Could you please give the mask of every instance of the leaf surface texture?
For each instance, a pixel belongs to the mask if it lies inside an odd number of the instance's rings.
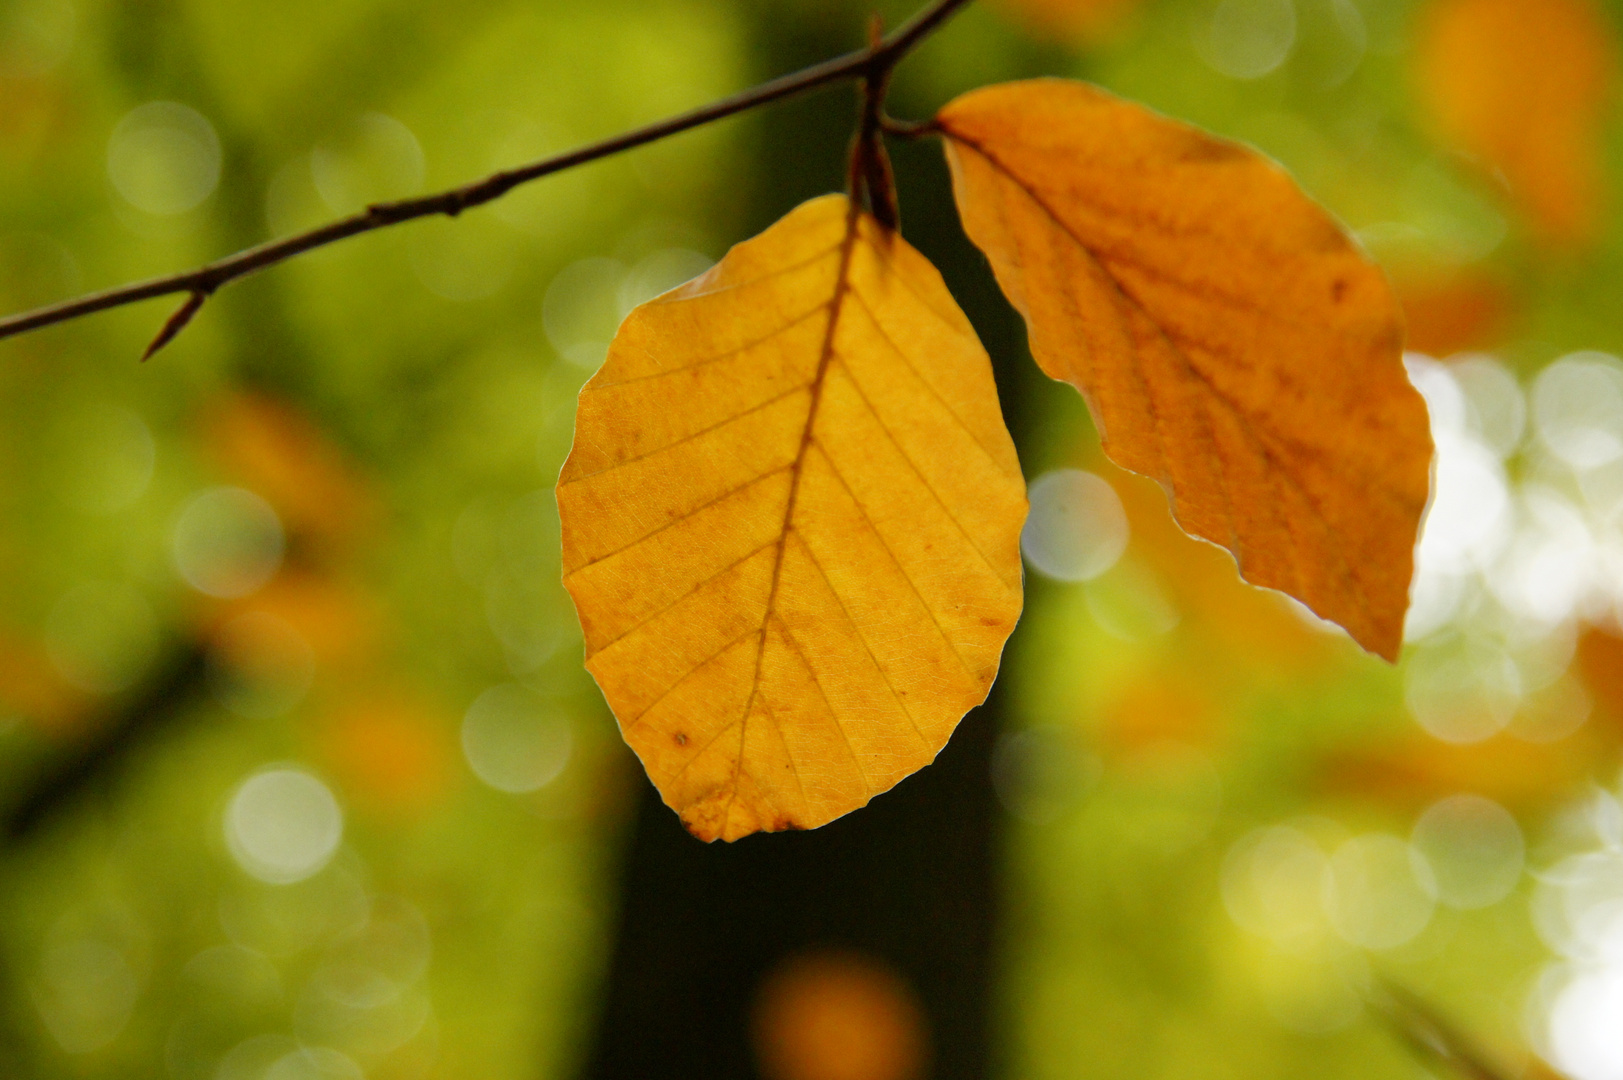
[[[858,807],[934,759],[965,711],[984,700],[1022,603],[1018,539],[1026,508],[1023,479],[999,409],[988,357],[931,264],[840,195],[803,204],[759,236],[740,244],[705,275],[634,310],[621,326],[603,366],[581,392],[575,440],[558,485],[565,580],[583,625],[588,665],[655,785],[695,836],[732,840],[756,831],[815,827]]]
[[[1382,274],[1282,170],[1256,153],[1077,82],[1037,80],[975,90],[948,104],[938,116],[965,231],[988,257],[1003,290],[1027,322],[1031,353],[1047,375],[1072,383],[1085,395],[1113,461],[1161,481],[1185,530],[1230,549],[1247,581],[1287,592],[1349,631],[1362,646],[1390,659],[1399,649],[1419,523],[1427,498],[1431,446],[1425,406],[1402,369],[1400,311]]]

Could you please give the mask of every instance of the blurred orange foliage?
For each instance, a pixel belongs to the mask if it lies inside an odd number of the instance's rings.
[[[316,740],[334,775],[349,796],[363,806],[386,813],[419,811],[437,802],[448,789],[452,774],[451,723],[426,703],[393,691],[380,691],[351,698],[323,720]]]
[[[1142,5],[1142,0],[997,0],[994,6],[1041,38],[1079,46],[1088,46],[1102,43],[1124,30],[1131,16]]]
[[[1502,281],[1482,271],[1461,270],[1421,279],[1396,275],[1395,285],[1404,309],[1407,325],[1406,348],[1435,357],[1446,357],[1461,352],[1491,348],[1505,340],[1515,312],[1515,293]]]
[[[1419,732],[1381,747],[1352,749],[1325,760],[1322,777],[1326,790],[1418,809],[1439,798],[1465,791],[1487,796],[1520,813],[1548,807],[1583,784],[1598,779],[1612,767],[1616,741],[1587,726],[1576,733],[1553,743],[1530,743],[1507,733],[1470,745],[1448,744]]]
[[[261,589],[242,599],[222,602],[207,601],[197,616],[204,635],[213,638],[238,617],[250,614],[270,615],[298,634],[310,648],[318,666],[349,667],[373,657],[381,630],[381,616],[370,599],[358,588],[309,571],[285,568]]]
[[[1131,683],[1123,693],[1101,711],[1101,737],[1113,750],[1130,751],[1167,742],[1206,748],[1216,740],[1221,714],[1208,683],[1164,668],[1156,668]]]
[[[374,523],[379,512],[364,483],[342,453],[307,416],[285,403],[264,395],[243,394],[221,401],[211,411],[208,434],[210,443],[224,466],[272,504],[292,534],[319,544],[342,544],[362,537]]]
[[[1623,636],[1612,630],[1596,626],[1587,626],[1580,635],[1575,660],[1579,674],[1594,701],[1596,718],[1604,718],[1618,733],[1623,734]]]
[[[65,133],[75,121],[64,85],[58,81],[44,78],[18,79],[0,77],[0,127],[0,154],[9,159],[26,159],[37,154],[41,147]]]
[[[1572,248],[1594,240],[1600,228],[1603,191],[1601,129],[1613,82],[1616,49],[1612,29],[1592,0],[1436,0],[1425,16],[1414,55],[1420,96],[1442,138],[1504,179],[1537,239],[1552,249]]]
[[[757,994],[754,1033],[758,1059],[766,1080],[910,1080],[926,1075],[929,1050],[924,1015],[911,989],[892,969],[861,953],[825,951],[792,957],[770,975]]]
[[[72,734],[89,703],[86,696],[66,682],[51,663],[43,646],[36,641],[0,629],[0,712],[11,712],[43,733],[52,736]]]

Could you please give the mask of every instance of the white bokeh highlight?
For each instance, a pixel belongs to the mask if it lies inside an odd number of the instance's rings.
[[[1547,967],[1533,1003],[1538,1012],[1540,1052],[1573,1080],[1623,1080],[1623,810],[1611,793],[1596,791],[1585,814],[1589,848],[1567,856],[1539,874],[1532,910],[1536,929],[1560,959]]]
[[[1540,442],[1559,458],[1578,470],[1592,470],[1623,458],[1623,362],[1610,355],[1593,351],[1569,354],[1542,370],[1534,383],[1532,394],[1534,427]]]
[[[1045,474],[1029,485],[1030,510],[1021,535],[1021,549],[1027,561],[1042,574],[1063,581],[1087,581],[1099,576],[1116,564],[1128,543],[1128,521],[1119,497],[1107,482],[1095,474],[1076,469],[1058,469]]]
[[[462,744],[468,764],[478,778],[495,789],[512,794],[528,793],[544,787],[561,773],[570,759],[572,740],[568,719],[554,704],[520,683],[505,683],[487,689],[469,707],[462,726]]]
[[[1525,845],[1520,826],[1508,810],[1495,801],[1473,794],[1459,794],[1437,801],[1420,814],[1410,840],[1432,871],[1436,898],[1445,905],[1459,909],[1485,908],[1501,901],[1514,890],[1522,875]]]
[[[276,766],[260,771],[243,782],[232,795],[225,814],[225,835],[231,854],[242,869],[255,878],[271,884],[290,884],[311,877],[329,863],[343,836],[343,813],[328,786],[307,770],[290,766]]]
[[[267,583],[280,566],[285,544],[281,521],[271,506],[260,496],[243,488],[225,486],[207,489],[192,498],[177,517],[172,539],[172,556],[176,570],[186,583],[206,595],[224,599],[234,599],[249,595]]]
[[[1434,911],[1436,886],[1429,866],[1418,852],[1399,837],[1381,833],[1371,833],[1352,838],[1337,848],[1330,858],[1324,891],[1324,906],[1333,929],[1349,944],[1372,950],[1391,949],[1409,942],[1428,926]]]
[[[1202,59],[1217,72],[1235,79],[1246,80],[1260,78],[1278,69],[1289,56],[1297,37],[1297,13],[1293,0],[1221,0],[1211,10],[1210,16],[1195,27],[1195,45]]]
[[[222,160],[220,141],[211,124],[198,111],[176,102],[157,101],[138,106],[123,117],[111,132],[107,153],[107,174],[114,189],[123,200],[140,211],[157,216],[179,215],[195,208],[212,194],[219,182]]]

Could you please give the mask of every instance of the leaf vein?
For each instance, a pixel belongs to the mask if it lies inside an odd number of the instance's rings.
[[[839,605],[844,616],[887,687],[901,712],[922,742],[928,747],[929,743],[918,726],[916,721],[896,690],[888,674],[884,669],[846,604],[803,535],[799,530],[792,530],[808,558]]]
[[[832,459],[821,445],[814,443],[832,472],[873,534],[905,580],[948,647],[967,673],[974,677],[974,673],[959,652],[955,643],[942,626],[936,614],[913,581],[906,568],[877,528],[864,505],[859,500]]]
[[[592,656],[608,648],[641,629],[687,600],[714,581],[747,562],[776,543],[775,539],[747,553],[726,566],[707,576],[682,595],[601,645],[592,650]]]
[[[878,335],[939,404],[943,410],[969,438],[994,467],[1005,475],[1011,475],[981,440],[979,436],[922,374],[912,360],[883,327],[874,311],[859,291],[853,290],[853,295],[868,317]]]
[[[791,469],[794,465],[790,463],[770,470],[720,494],[680,516],[614,550],[598,556],[570,570],[563,575],[564,582],[595,565],[631,549],[734,495],[739,494],[762,481]]]
[[[954,139],[970,147],[1026,194],[1087,257],[1097,265],[1122,298],[1141,314],[1163,339],[1191,377],[1209,389],[1214,399],[1239,420],[1240,427],[1282,479],[1299,494],[1330,537],[1339,532],[1328,519],[1318,501],[1285,460],[1276,455],[1253,424],[1251,414],[1213,384],[1193,363],[1184,350],[1121,281],[1103,267],[1086,242],[1069,227],[1035,190],[1000,161],[977,144],[953,134]],[[1350,558],[1337,546],[1331,545],[1328,551],[1341,567],[1341,576],[1362,585],[1364,580]],[[1231,547],[1238,556],[1245,545],[1238,541],[1232,499],[1225,493],[1220,500],[1224,512],[1230,523]],[[1364,588],[1351,589],[1354,601],[1366,617],[1374,618]],[[1208,440],[1215,449],[1216,441],[1207,424]],[[1214,455],[1222,469],[1221,455]],[[1168,460],[1163,449],[1162,460]]]
[[[647,374],[590,386],[588,392],[593,393],[679,374],[721,362],[758,347],[788,332],[827,308],[829,304],[824,301],[760,338],[713,356],[704,358],[691,363]]]
[[[650,726],[645,717],[688,679],[700,670],[713,662],[755,634],[762,633],[761,629],[751,629],[735,638],[695,665],[665,688],[656,698],[651,701],[628,723],[626,727]],[[695,758],[704,752],[714,741],[714,737],[694,753]]]
[[[863,404],[899,455],[908,466],[924,489],[929,492],[948,520],[998,579],[1003,580],[995,566],[962,524],[942,497],[930,483],[901,444],[867,396],[849,365],[842,358],[837,356],[838,360]],[[1008,582],[1004,580],[1005,587],[1011,587]],[[830,458],[825,449],[825,459]]]
[[[784,638],[803,666],[824,703],[834,727],[839,732],[856,768],[866,796],[871,796],[873,792],[862,764],[846,731],[845,727],[822,685],[821,681],[792,632],[779,614],[775,613],[770,618],[775,619]]]
[[[793,386],[733,415],[669,443],[622,460],[598,470],[574,477],[557,485],[563,487],[586,481],[634,463],[680,447],[764,410],[798,393],[810,389],[811,383],[805,383]]]

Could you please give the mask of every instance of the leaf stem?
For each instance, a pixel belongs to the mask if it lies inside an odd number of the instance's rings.
[[[935,0],[890,35],[859,50],[839,56],[700,107],[549,158],[494,173],[470,184],[429,195],[368,206],[366,210],[299,234],[265,243],[187,271],[118,287],[0,318],[0,339],[156,297],[186,292],[191,296],[148,348],[148,357],[175,337],[219,287],[301,254],[361,234],[434,215],[455,216],[468,209],[493,201],[521,184],[638,147],[818,87],[854,79],[882,84],[896,64],[970,0]]]
[[[853,204],[867,211],[887,229],[893,232],[899,230],[899,208],[893,172],[883,138],[884,105],[893,66],[885,65],[865,73],[862,78],[859,119],[849,154],[847,192]],[[870,44],[876,49],[882,44],[881,27],[876,15],[870,26]]]

